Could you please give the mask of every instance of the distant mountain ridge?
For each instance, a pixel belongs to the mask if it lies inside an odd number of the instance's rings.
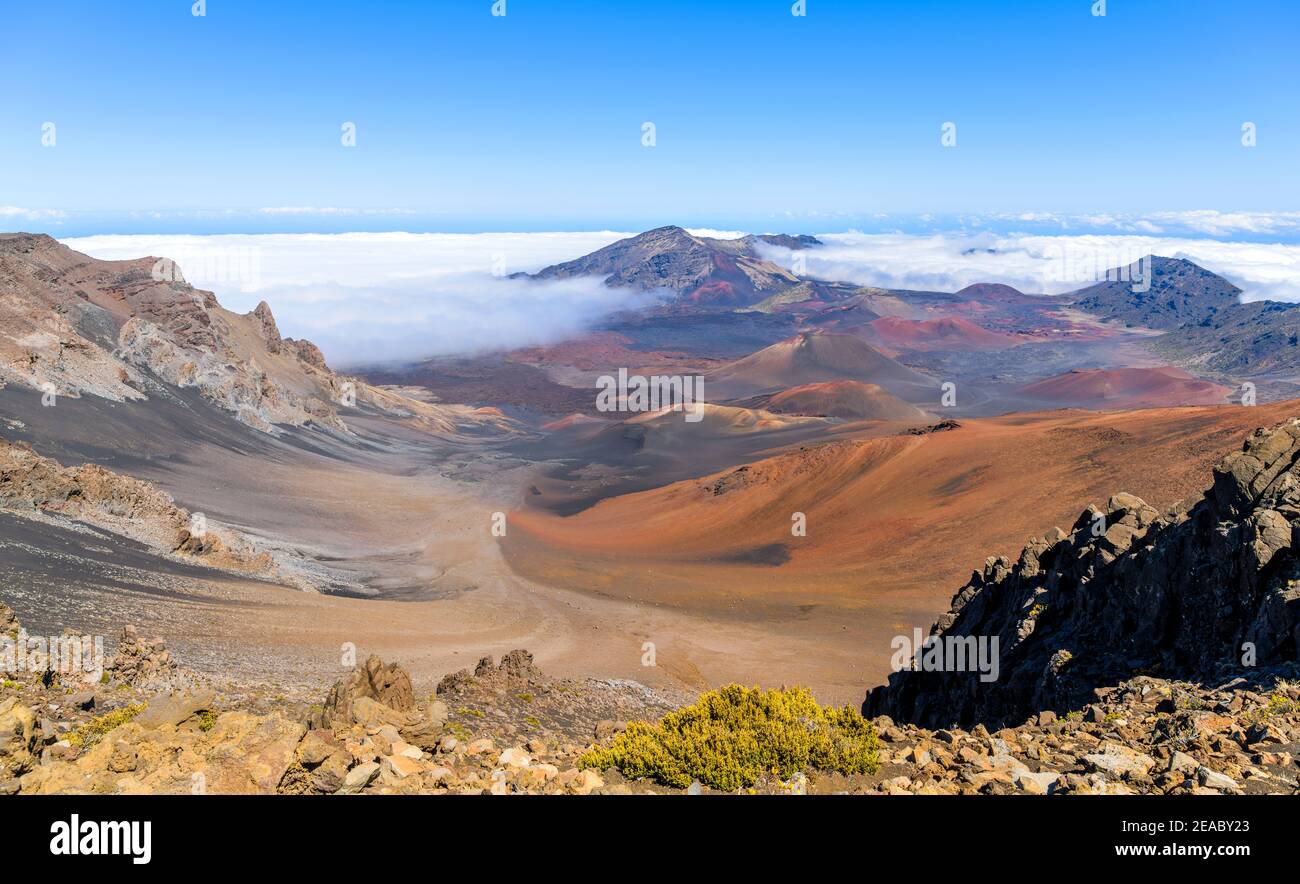
[[[1126,325],[1168,330],[1191,324],[1200,324],[1239,304],[1242,290],[1224,278],[1184,259],[1148,256],[1119,271],[1112,271],[1105,280],[1065,296],[1076,308]]]
[[[695,236],[679,226],[664,226],[618,241],[581,258],[547,267],[532,276],[536,279],[563,279],[584,276],[603,276],[607,285],[632,287],[642,290],[665,289],[673,293],[677,301],[704,307],[732,308],[749,305],[799,283],[799,278],[789,271],[756,255],[754,245],[759,238],[751,236],[733,240]],[[800,247],[810,246],[816,240],[781,236],[761,237],[766,242],[794,242]]]
[[[1112,321],[1166,331],[1149,345],[1159,355],[1188,368],[1223,378],[1245,379],[1274,377],[1291,378],[1300,373],[1300,304],[1264,300],[1242,303],[1242,290],[1227,280],[1187,260],[1150,256],[1128,267],[1109,272],[1108,280],[1067,295],[1074,307]],[[1134,291],[1149,283],[1148,291]]]

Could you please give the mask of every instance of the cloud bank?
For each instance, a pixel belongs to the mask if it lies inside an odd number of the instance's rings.
[[[109,235],[64,239],[70,247],[102,259],[136,258],[149,255],[173,259],[189,283],[215,292],[224,307],[245,313],[262,300],[268,301],[283,335],[309,338],[320,346],[332,365],[346,366],[546,344],[580,333],[608,313],[649,302],[648,294],[605,287],[598,278],[540,282],[509,278],[509,274],[530,271],[588,253],[629,234],[604,231],[580,233],[534,233],[436,234],[390,233],[223,235]]]
[[[1244,290],[1243,300],[1300,301],[1300,245],[1227,242],[1205,239],[1134,235],[937,234],[929,235],[902,234],[818,233],[825,246],[801,252],[809,275],[885,288],[952,291],[977,282],[1001,282],[1029,293],[1058,294],[1075,290],[1102,278],[1108,269],[1130,264],[1147,255],[1185,258],[1228,279]],[[781,247],[766,246],[763,254],[783,266],[792,267],[797,254]]]
[[[333,364],[344,366],[546,344],[579,334],[610,312],[649,304],[654,295],[606,287],[597,279],[537,282],[508,275],[576,258],[631,234],[601,231],[554,233],[401,233],[186,235],[105,235],[63,240],[72,248],[108,260],[152,255],[174,259],[191,284],[214,291],[226,307],[244,312],[267,300],[284,335],[315,340]],[[1245,290],[1244,298],[1300,301],[1300,245],[1221,241],[1205,238],[1133,234],[943,233],[840,233],[816,233],[825,246],[796,253],[778,246],[764,247],[764,255],[788,268],[804,259],[807,275],[891,288],[954,291],[975,282],[1003,282],[1027,292],[1057,294],[1087,286],[1111,267],[1127,265],[1148,254],[1187,258],[1227,278]],[[737,231],[697,230],[702,235],[730,237]],[[1205,224],[1224,223],[1207,216]]]

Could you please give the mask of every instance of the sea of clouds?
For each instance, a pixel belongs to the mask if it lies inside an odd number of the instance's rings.
[[[594,278],[542,282],[510,276],[587,254],[632,233],[601,231],[517,233],[397,233],[185,235],[102,235],[64,239],[70,247],[102,259],[171,257],[191,284],[214,291],[225,307],[244,313],[266,299],[284,335],[315,340],[332,364],[347,366],[546,344],[578,334],[614,311],[647,305],[661,295],[607,287]],[[949,233],[817,233],[825,246],[797,253],[778,247],[765,248],[765,257],[813,276],[882,287],[952,291],[977,282],[1001,282],[1027,292],[1062,293],[1090,284],[1108,269],[1129,264],[1148,254],[1184,257],[1229,279],[1244,290],[1244,298],[1300,301],[1300,246],[1164,235],[999,233],[962,231]],[[739,231],[697,230],[697,234],[733,238]]]
[[[601,280],[588,278],[544,282],[509,277],[586,254],[627,235],[615,232],[490,234],[399,233],[188,235],[102,235],[62,240],[72,248],[103,260],[157,256],[172,259],[186,280],[197,287],[212,290],[226,308],[244,313],[266,300],[283,335],[313,340],[333,365],[340,366],[413,360],[434,355],[462,354],[543,344],[578,334],[609,313],[646,304],[654,295],[604,286]]]
[[[1000,282],[1029,293],[1062,294],[1103,279],[1108,270],[1130,265],[1149,255],[1187,259],[1226,278],[1243,289],[1243,300],[1300,301],[1300,245],[1218,241],[1212,239],[1138,235],[1083,234],[1071,235],[970,233],[901,234],[903,233],[819,233],[824,246],[802,252],[808,275],[888,288],[953,291],[977,282]],[[796,256],[785,248],[768,247],[764,256],[788,267]]]

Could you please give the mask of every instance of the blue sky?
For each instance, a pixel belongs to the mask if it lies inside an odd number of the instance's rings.
[[[621,2],[508,0],[505,18],[491,16],[492,0],[345,3],[208,0],[205,18],[191,16],[191,0],[145,0],[123,3],[47,1],[5,5],[5,92],[0,115],[0,228],[48,229],[60,235],[126,232],[641,229],[666,223],[727,228],[813,230],[917,227],[927,212],[960,225],[964,216],[1134,216],[1204,210],[1269,214],[1300,209],[1299,5],[1290,1],[1107,0],[1105,18],[1091,15],[1092,0],[852,2],[808,0],[806,17],[791,16],[789,0]],[[940,146],[941,125],[957,123],[957,147]],[[356,123],[357,147],[340,146],[340,126]],[[1241,146],[1242,123],[1257,125],[1257,147]],[[657,146],[642,147],[641,126],[656,124]],[[40,143],[45,121],[56,124],[54,148]]]

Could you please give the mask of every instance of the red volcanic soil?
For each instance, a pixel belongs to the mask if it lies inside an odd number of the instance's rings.
[[[890,358],[856,336],[817,331],[803,333],[765,348],[707,374],[706,392],[712,388],[715,394],[737,396],[835,380],[853,379],[888,387],[895,385],[925,387],[934,386],[930,379]]]
[[[1197,405],[1222,405],[1231,388],[1205,381],[1174,367],[1139,368],[1075,370],[1020,387],[1018,393],[1032,400],[1069,407],[1124,409]]]
[[[738,296],[733,284],[727,281],[716,281],[700,286],[683,297],[685,301],[696,304],[740,304],[744,299]]]
[[[899,399],[877,385],[851,380],[841,380],[803,385],[744,402],[745,407],[758,408],[779,414],[790,414],[859,420],[909,421],[926,419],[928,415],[923,411]]]
[[[951,596],[989,555],[1017,556],[1025,541],[1056,526],[1070,528],[1088,503],[1104,504],[1111,494],[1126,490],[1162,509],[1200,493],[1211,484],[1211,467],[1256,428],[1296,415],[1300,401],[1245,408],[1232,406],[1102,413],[1061,411],[970,420],[947,432],[828,443],[650,490],[608,498],[579,513],[563,517],[531,508],[513,513],[502,549],[515,571],[545,583],[641,601],[795,626],[805,610],[845,623],[866,680],[886,674],[889,637],[928,624],[947,607]],[[800,512],[806,520],[806,537],[791,531]],[[828,649],[842,641],[838,627],[824,638]]]
[[[947,317],[928,320],[912,320],[894,316],[886,316],[866,324],[862,329],[865,337],[891,349],[966,351],[1007,348],[1025,342],[1018,337],[988,330],[960,317]]]

